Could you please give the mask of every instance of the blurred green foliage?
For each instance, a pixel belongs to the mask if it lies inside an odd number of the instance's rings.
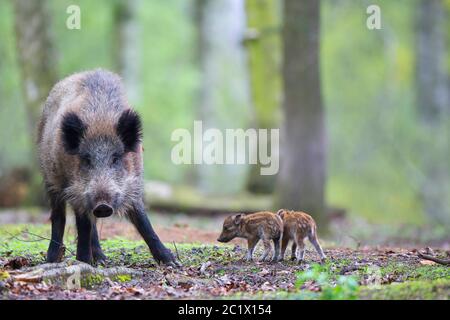
[[[15,43],[14,24],[12,8],[8,0],[0,0],[0,138],[0,172],[8,167],[17,165],[22,166],[27,164],[30,158],[29,151],[31,142],[27,133],[27,125],[25,119],[25,110],[20,90],[21,86],[15,50]]]
[[[417,148],[421,133],[417,126],[415,107],[414,72],[415,51],[414,44],[415,0],[377,1],[325,0],[322,9],[322,30],[321,51],[323,94],[327,112],[329,178],[327,188],[327,199],[330,204],[343,207],[372,221],[422,224],[425,220],[419,195],[419,179],[421,174],[417,157]],[[144,119],[145,172],[146,178],[159,179],[174,183],[183,183],[188,167],[176,166],[170,162],[171,141],[170,134],[176,128],[190,128],[197,113],[195,102],[200,83],[200,73],[195,61],[195,25],[192,20],[192,1],[167,0],[163,1],[142,1],[138,12],[141,52],[140,97],[135,106]],[[57,70],[61,78],[77,71],[100,67],[117,71],[113,53],[114,43],[113,8],[115,1],[50,0],[53,33],[58,53]],[[27,133],[14,36],[14,19],[10,0],[0,0],[0,172],[13,166],[26,165],[30,158],[29,147],[32,142]],[[382,9],[382,30],[371,31],[366,28],[366,9],[369,4],[379,4]],[[82,9],[82,30],[68,30],[65,25],[67,5],[78,4]],[[450,71],[450,55],[447,66]]]
[[[382,8],[382,30],[369,31],[366,27],[365,5],[354,1],[327,1],[323,7],[322,32],[322,67],[325,104],[327,108],[327,121],[329,137],[329,158],[330,178],[328,186],[328,199],[330,203],[348,208],[358,213],[362,212],[373,221],[390,222],[423,222],[422,210],[418,197],[419,184],[415,177],[417,166],[415,155],[416,134],[417,130],[414,99],[414,3],[410,1],[371,1]]]
[[[309,270],[298,272],[295,285],[298,290],[311,285],[316,286],[319,290],[315,292],[300,292],[298,298],[303,299],[337,300],[356,300],[359,287],[357,279],[351,276],[344,276],[340,275],[336,277],[331,273],[328,266],[323,266],[315,263]],[[329,284],[334,282],[334,284]]]

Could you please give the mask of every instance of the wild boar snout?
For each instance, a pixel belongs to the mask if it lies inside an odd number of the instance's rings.
[[[103,218],[111,216],[113,213],[113,208],[110,206],[106,204],[100,204],[94,208],[93,213],[97,218]]]
[[[110,177],[102,175],[99,175],[98,178],[92,179],[88,185],[87,191],[88,205],[89,206],[88,211],[90,211],[97,217],[105,217],[109,216],[114,213],[115,210],[120,207],[121,203],[121,190],[120,185],[115,182],[115,180]]]
[[[226,243],[224,242],[229,242],[230,240],[231,239],[227,239],[222,233],[217,240],[219,242]]]
[[[230,216],[226,218],[223,224],[222,232],[217,240],[217,241],[222,242],[228,242],[237,237],[241,236],[240,231],[240,226],[242,221],[242,217],[241,213],[236,215]]]
[[[232,229],[223,229],[218,239],[217,240],[218,242],[222,242],[225,243],[230,241],[235,238],[237,234],[236,235],[236,230]]]

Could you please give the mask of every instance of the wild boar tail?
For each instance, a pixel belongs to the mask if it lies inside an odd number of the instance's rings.
[[[278,223],[281,228],[283,227],[283,221],[281,217],[279,216],[281,215],[276,214],[275,216]]]
[[[316,238],[317,236],[317,227],[315,223],[312,226],[311,230],[310,231],[309,238],[312,239]]]

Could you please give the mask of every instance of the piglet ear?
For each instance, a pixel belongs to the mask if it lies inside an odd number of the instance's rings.
[[[243,214],[238,214],[234,216],[234,222],[236,225],[240,224],[242,220]]]
[[[63,116],[62,124],[61,128],[62,134],[62,141],[65,149],[67,153],[72,154],[72,155],[77,154],[81,141],[86,130],[86,126],[76,113],[70,112]]]
[[[136,152],[137,146],[141,142],[142,138],[142,127],[140,118],[138,114],[130,109],[123,112],[119,119],[117,126],[117,133],[122,141],[125,148],[125,152]]]

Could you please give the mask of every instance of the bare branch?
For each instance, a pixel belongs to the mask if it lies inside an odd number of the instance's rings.
[[[450,265],[450,259],[442,259],[435,257],[429,255],[423,254],[422,253],[418,251],[418,257],[422,258],[423,259],[435,262],[439,264],[446,265]]]

